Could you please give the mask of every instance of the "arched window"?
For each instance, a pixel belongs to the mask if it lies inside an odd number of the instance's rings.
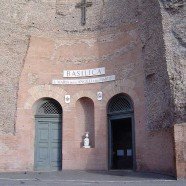
[[[133,107],[132,102],[130,98],[124,94],[117,94],[119,95],[114,96],[109,103],[108,108],[108,114],[122,113],[133,112]]]
[[[58,102],[53,99],[46,98],[46,99],[41,100],[39,104],[38,105],[37,112],[36,110],[36,115],[60,115],[62,114],[62,110],[61,106]]]

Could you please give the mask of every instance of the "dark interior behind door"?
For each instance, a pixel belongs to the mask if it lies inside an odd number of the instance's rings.
[[[111,123],[111,148],[110,146],[112,155],[111,157],[112,159],[111,163],[112,161],[111,169],[133,169],[133,153],[132,134],[132,119],[130,118],[126,118],[124,119],[120,119],[112,120]]]

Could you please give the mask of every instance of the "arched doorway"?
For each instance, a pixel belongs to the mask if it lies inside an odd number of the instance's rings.
[[[135,169],[135,149],[134,128],[133,105],[131,100],[128,95],[123,94],[119,94],[115,96],[109,101],[108,108],[109,132],[109,169],[127,169],[131,170]]]
[[[62,108],[60,104],[55,100],[50,98],[46,98],[39,101],[38,104],[35,117],[36,126],[35,127],[35,170],[40,171],[50,171],[61,170],[62,168]]]

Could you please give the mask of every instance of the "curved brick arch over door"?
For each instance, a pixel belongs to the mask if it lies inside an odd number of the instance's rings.
[[[36,126],[35,148],[35,169],[39,171],[50,171],[61,170],[62,168],[62,109],[59,103],[56,101],[52,99],[46,99],[48,98],[41,100],[39,105],[38,103],[38,106],[37,111],[35,116]]]

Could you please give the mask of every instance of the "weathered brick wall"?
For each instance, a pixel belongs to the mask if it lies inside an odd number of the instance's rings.
[[[175,150],[176,166],[176,168],[177,178],[180,179],[186,178],[186,125],[185,123],[183,124],[178,124],[174,126],[174,134]]]
[[[6,0],[0,1],[0,23],[1,21],[0,34],[1,41],[0,48],[0,76],[0,95],[1,99],[0,104],[1,109],[0,114],[0,131],[14,133],[19,82],[19,80],[30,45],[30,38],[45,38],[40,41],[36,39],[33,43],[31,54],[41,57],[41,62],[43,62],[48,54],[44,47],[40,47],[42,42],[46,42],[49,51],[53,44],[48,44],[47,39],[53,40],[55,44],[50,62],[54,65],[58,65],[63,62],[65,68],[75,65],[79,68],[85,67],[91,67],[93,62],[100,65],[107,65],[110,73],[113,69],[121,80],[126,78],[130,79],[134,78],[140,85],[135,89],[140,89],[141,78],[137,78],[142,65],[144,71],[140,71],[143,75],[143,79],[145,90],[145,105],[146,117],[145,128],[142,124],[143,129],[138,129],[143,131],[144,137],[140,143],[145,145],[144,150],[159,142],[166,150],[157,152],[155,148],[148,151],[148,157],[153,156],[156,164],[150,166],[150,160],[141,158],[141,169],[174,174],[173,159],[173,144],[171,140],[173,136],[171,130],[167,128],[174,124],[174,119],[173,112],[177,113],[176,121],[182,122],[184,117],[184,67],[184,54],[185,50],[184,39],[178,28],[174,33],[170,31],[169,19],[174,20],[175,16],[164,11],[163,7],[160,6],[157,0],[128,0],[124,1],[118,0],[92,0],[94,6],[88,8],[87,15],[87,24],[83,28],[80,23],[81,11],[75,8],[75,4],[80,0],[49,0],[36,1],[30,0],[14,0],[14,4]],[[136,58],[135,52],[131,52],[139,41],[139,35],[143,46],[141,50],[142,58],[137,60],[142,63],[129,63],[122,66],[116,63],[113,68],[109,63],[116,59],[120,60],[124,59],[126,53],[130,51],[132,55]],[[96,55],[80,56],[83,51],[83,47],[79,47],[79,52],[68,52],[72,45],[78,46],[78,42],[83,46],[84,44],[92,47],[98,41]],[[104,54],[102,49],[106,43],[111,43],[118,38],[124,33],[123,42],[127,46],[114,46],[116,51]],[[35,73],[29,72],[25,78],[29,82],[29,86],[42,85],[46,78],[45,76],[39,78],[39,72]],[[164,157],[164,159],[171,166],[161,167],[162,163],[160,156]],[[170,44],[174,36],[174,44]],[[104,32],[110,33],[105,35],[100,34]],[[141,145],[138,150],[140,155]],[[172,55],[176,56],[173,61]],[[182,15],[183,12],[175,15]],[[162,14],[163,16],[163,27],[162,24]],[[77,41],[82,37],[81,42]],[[64,49],[59,52],[60,48]],[[60,55],[61,51],[64,55]],[[171,37],[166,37],[171,34]],[[63,38],[69,38],[64,40]]]
[[[0,130],[3,132],[14,132],[14,129],[16,113],[17,96],[19,79],[24,63],[24,59],[27,54],[27,49],[29,46],[29,39],[31,35],[42,37],[59,38],[67,35],[71,36],[83,33],[95,32],[95,36],[102,29],[116,26],[129,21],[134,23],[137,19],[135,15],[135,0],[122,2],[118,0],[113,2],[107,0],[101,1],[93,0],[94,6],[88,10],[87,26],[82,27],[80,23],[81,17],[81,11],[74,6],[80,1],[78,0],[73,0],[69,1],[63,0],[46,0],[38,1],[16,0],[12,3],[6,0],[2,0],[0,3],[1,30],[0,35],[1,41],[0,52],[1,58],[0,62],[1,66],[0,72],[1,76],[0,83],[1,88],[0,93],[1,100],[0,105],[1,109],[0,114]],[[30,79],[33,81],[38,78],[30,74]],[[81,60],[77,59],[78,62],[84,62]],[[127,11],[129,8],[131,11]]]
[[[171,122],[169,117],[170,113],[170,101],[169,82],[167,74],[162,37],[161,17],[159,7],[156,1],[149,3],[143,3],[139,6],[136,1],[109,1],[93,1],[94,6],[88,12],[87,26],[83,27],[80,24],[81,11],[75,8],[74,5],[76,1],[67,2],[62,0],[58,0],[57,3],[54,1],[46,1],[38,2],[30,1],[14,2],[14,4],[8,4],[8,2],[2,2],[1,10],[3,25],[1,35],[4,40],[1,52],[2,57],[1,64],[2,83],[1,96],[2,100],[1,123],[1,130],[8,132],[13,130],[15,122],[17,88],[20,73],[24,62],[24,58],[26,54],[26,50],[29,44],[29,35],[41,35],[57,37],[65,35],[66,33],[77,34],[83,32],[95,32],[101,29],[117,26],[124,23],[140,21],[141,37],[144,44],[143,49],[145,74],[146,76],[146,92],[148,116],[148,127],[154,129],[152,128],[163,127],[157,123],[163,123],[164,126],[170,125]],[[8,16],[5,16],[5,9]]]
[[[29,35],[33,35],[49,37],[59,37],[70,34],[75,35],[88,32],[95,32],[95,35],[100,30],[124,24],[130,22],[130,23],[139,21],[139,25],[143,47],[144,65],[146,80],[146,99],[148,114],[147,122],[150,129],[162,127],[162,124],[157,123],[163,123],[163,126],[169,126],[172,122],[172,118],[170,117],[170,109],[171,103],[170,99],[169,82],[167,74],[167,68],[164,54],[165,50],[163,46],[160,8],[157,1],[146,2],[146,1],[141,2],[131,1],[93,1],[94,6],[88,10],[87,26],[83,27],[80,24],[81,11],[73,6],[79,1],[76,0],[68,2],[63,0],[54,1],[42,1],[38,2],[30,1],[16,1],[12,5],[6,1],[1,1],[1,20],[2,24],[1,29],[2,44],[1,51],[2,58],[1,59],[1,97],[3,101],[1,107],[3,108],[1,112],[1,130],[7,132],[13,131],[15,122],[16,108],[17,87],[27,48],[29,45]]]
[[[160,130],[169,127],[173,124],[172,107],[171,93],[166,61],[164,44],[163,37],[162,18],[158,1],[154,0],[150,1],[140,1],[141,3],[138,9],[139,25],[139,30],[142,42],[143,43],[142,52],[144,64],[145,78],[144,82],[145,84],[145,90],[147,118],[147,128],[150,130]]]
[[[186,11],[186,0],[160,0],[163,22],[162,20],[163,28],[163,33],[166,51],[165,53],[166,57],[167,65],[167,69],[170,81],[170,84],[173,102],[172,108],[174,115],[174,134],[175,146],[176,168],[177,178],[186,178],[186,164],[185,153],[186,155],[185,144],[186,137],[185,133],[186,111],[186,73],[185,75],[186,69]]]
[[[163,28],[163,34],[165,45],[166,50],[165,54],[167,63],[167,69],[169,76],[172,95],[173,101],[173,107],[172,107],[174,114],[174,123],[184,123],[186,120],[186,83],[186,74],[185,76],[186,68],[186,0],[162,0],[161,6],[161,10],[163,21],[162,20]]]
[[[0,131],[7,133],[11,132],[12,134],[14,131],[16,113],[17,101],[18,85],[21,72],[24,65],[24,60],[26,56],[29,45],[29,39],[31,34],[41,35],[42,33],[51,32],[54,28],[55,23],[49,18],[52,16],[52,12],[55,16],[55,0],[47,1],[40,1],[14,0],[13,2],[5,0],[0,1],[0,20],[1,24],[0,29],[0,37],[1,41],[0,46],[0,104],[1,109],[0,114]]]

